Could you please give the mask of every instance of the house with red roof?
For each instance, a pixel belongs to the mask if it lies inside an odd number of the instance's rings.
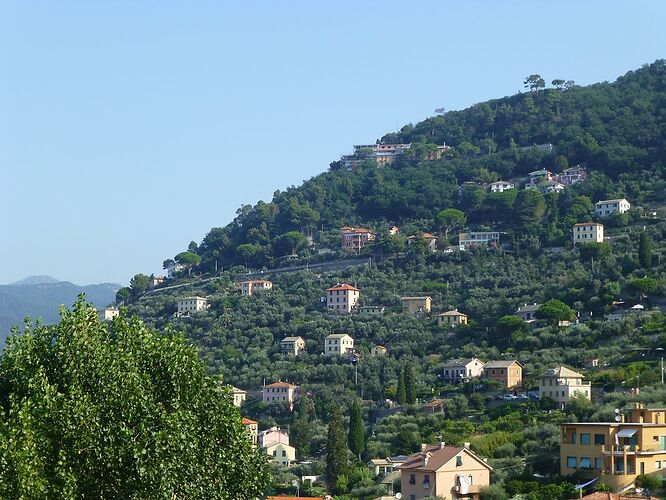
[[[349,250],[357,252],[364,248],[367,244],[375,239],[375,234],[366,228],[342,227],[341,230],[341,248],[344,250]]]
[[[298,386],[285,382],[280,381],[264,386],[262,390],[262,401],[268,404],[272,404],[280,402],[288,402],[291,410],[293,410],[293,405],[298,393]]]
[[[360,295],[360,290],[357,288],[345,283],[339,284],[327,289],[327,309],[340,313],[350,313],[356,308]]]

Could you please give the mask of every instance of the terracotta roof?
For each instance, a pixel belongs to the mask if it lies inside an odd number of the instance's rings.
[[[438,470],[460,453],[464,451],[477,461],[482,464],[490,470],[493,470],[489,465],[469,450],[463,447],[445,446],[437,444],[435,445],[427,445],[424,450],[410,456],[403,464],[399,466],[399,469],[415,469],[429,471],[436,471]],[[427,464],[424,464],[424,459],[429,453]]]
[[[345,233],[368,233],[372,232],[368,229],[364,228],[344,227],[340,229],[342,230],[341,231]]]
[[[359,289],[345,283],[341,284],[338,284],[334,286],[327,289],[327,291],[345,290],[356,291],[360,291]]]
[[[511,365],[515,363],[522,367],[524,366],[521,363],[516,360],[509,360],[507,361],[501,360],[497,361],[489,361],[484,365],[484,369],[493,368],[507,368],[511,366]]]
[[[280,387],[297,388],[298,386],[285,382],[276,382],[265,386],[268,387]]]
[[[257,424],[259,423],[255,421],[247,418],[246,417],[242,417],[242,424],[245,425],[250,425]]]

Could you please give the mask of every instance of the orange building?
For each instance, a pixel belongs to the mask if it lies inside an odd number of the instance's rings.
[[[499,382],[506,388],[513,388],[522,385],[523,365],[516,360],[511,360],[509,361],[489,361],[484,366],[484,375],[489,380],[494,380]]]

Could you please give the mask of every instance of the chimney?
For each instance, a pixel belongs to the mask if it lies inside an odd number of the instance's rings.
[[[440,441],[439,446],[440,449],[443,449],[445,447],[445,443],[444,441]]]
[[[471,443],[469,442],[465,442],[464,444],[464,448],[469,449],[471,445]]]
[[[425,467],[428,463],[428,462],[432,455],[430,452],[426,452],[424,455],[423,460],[423,464]]]
[[[427,443],[426,445],[425,443],[421,445],[421,450],[423,453],[426,449],[427,447]]]

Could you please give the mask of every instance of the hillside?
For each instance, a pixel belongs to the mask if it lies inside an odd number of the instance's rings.
[[[132,313],[155,327],[182,330],[199,349],[211,372],[249,392],[242,413],[258,421],[262,429],[275,425],[288,426],[299,457],[313,462],[299,467],[295,474],[322,473],[329,408],[361,399],[367,435],[362,459],[414,452],[425,442],[471,443],[496,469],[493,480],[509,491],[533,493],[532,498],[568,498],[570,488],[559,476],[559,423],[571,420],[612,420],[615,409],[637,400],[628,390],[640,386],[641,402],[666,404],[666,393],[660,385],[658,348],[666,345],[665,287],[666,125],[666,64],[659,60],[611,83],[533,90],[428,119],[381,138],[384,143],[412,143],[408,153],[381,167],[370,159],[351,171],[335,160],[329,170],[298,186],[276,193],[272,201],[243,206],[232,223],[215,229],[164,265],[181,264],[174,277],[150,291],[146,275],[138,275],[118,295]],[[444,375],[447,360],[465,357],[489,361],[518,359],[523,367],[522,398],[538,388],[538,376],[560,363],[573,368],[592,381],[594,404],[581,399],[560,412],[553,401],[503,403],[511,398],[494,382],[466,379],[455,385]],[[360,288],[360,305],[385,307],[380,315],[334,314],[320,301],[330,286],[345,282]],[[557,175],[576,164],[587,172],[586,179],[550,192],[543,183],[524,190],[527,174],[545,168]],[[263,384],[281,380],[299,385],[302,396],[296,413],[287,404],[267,405],[258,397]],[[354,339],[357,358],[323,355],[324,340],[330,333],[347,333]],[[341,250],[340,227],[365,226],[377,236],[356,252]],[[591,221],[604,223],[604,242],[571,245],[573,224]],[[459,251],[459,230],[481,230],[499,233],[496,244]],[[443,415],[424,415],[419,405],[400,404],[403,385],[411,385],[416,403],[442,397],[447,402]],[[354,498],[369,498],[384,491],[360,472],[345,489]],[[629,199],[632,209],[609,216],[594,213],[595,201],[619,198]],[[242,297],[235,283],[258,276],[272,281],[272,290]],[[422,315],[404,313],[401,298],[406,296],[432,297],[432,311]],[[206,297],[210,308],[197,313],[177,314],[178,299],[194,296]],[[296,357],[280,353],[280,340],[295,336],[305,339],[305,352]],[[439,325],[438,314],[456,309],[468,316],[468,324],[453,328]],[[513,315],[524,304],[538,304],[538,321],[528,323]],[[289,491],[290,471],[275,470],[276,491]],[[505,192],[490,192],[487,184],[500,178],[516,185]],[[450,147],[440,159],[430,159],[426,152],[445,143]],[[421,235],[434,232],[435,251]],[[385,356],[372,355],[377,344],[388,348]],[[399,234],[388,232],[396,224]]]
[[[25,317],[29,316],[34,320],[41,318],[45,324],[55,323],[59,318],[59,306],[72,304],[80,293],[85,293],[87,300],[93,303],[97,308],[104,307],[113,302],[119,285],[107,283],[81,286],[65,281],[59,281],[51,277],[39,276],[32,276],[9,285],[0,285],[0,344],[4,343],[4,340],[14,325],[21,326]]]

